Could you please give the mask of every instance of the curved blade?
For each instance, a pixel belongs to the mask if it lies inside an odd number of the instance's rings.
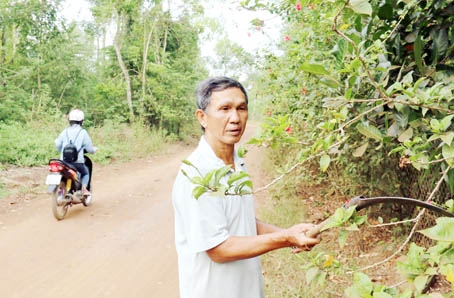
[[[411,198],[401,197],[375,197],[367,198],[362,196],[358,196],[353,198],[348,202],[344,204],[344,207],[348,208],[355,205],[357,206],[356,209],[358,211],[362,209],[366,208],[370,206],[382,203],[393,203],[411,205],[418,206],[441,214],[448,217],[454,217],[454,213],[452,213],[442,208],[427,202]]]

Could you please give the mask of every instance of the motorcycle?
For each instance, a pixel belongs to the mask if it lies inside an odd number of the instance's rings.
[[[46,185],[48,185],[48,191],[51,195],[52,203],[52,209],[54,217],[58,220],[64,219],[69,208],[73,205],[82,204],[86,207],[90,205],[92,201],[92,195],[84,195],[82,191],[82,184],[77,169],[72,164],[59,159],[49,159],[49,173],[46,178]],[[85,160],[85,164],[88,168],[90,176],[89,182],[86,189],[91,192],[92,163],[91,159],[88,156],[84,155]]]

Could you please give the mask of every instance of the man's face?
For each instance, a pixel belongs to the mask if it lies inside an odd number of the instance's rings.
[[[239,141],[245,129],[248,116],[248,108],[245,96],[240,88],[229,88],[222,91],[217,91],[212,93],[210,103],[204,113],[198,115],[199,121],[205,128],[205,133],[206,137],[217,145],[227,144],[228,145],[233,145]]]

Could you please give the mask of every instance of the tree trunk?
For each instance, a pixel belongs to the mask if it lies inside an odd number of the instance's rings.
[[[153,30],[153,26],[151,24],[150,29],[150,30],[147,36],[146,37],[145,23],[144,26],[144,48],[143,52],[142,71],[141,78],[142,88],[141,103],[140,101],[141,107],[141,117],[144,110],[145,106],[144,106],[146,90],[146,78],[147,60],[149,49],[149,47],[151,40]]]
[[[166,61],[165,60],[165,56],[167,44],[168,34],[169,30],[169,26],[167,24],[166,27],[164,38],[162,45],[162,62]]]
[[[5,31],[2,27],[1,29],[0,44],[0,50],[1,48],[0,55],[0,65],[4,65],[6,60],[6,36]]]
[[[131,81],[128,70],[123,60],[121,53],[121,44],[120,46],[122,35],[122,26],[124,26],[123,19],[124,19],[122,15],[118,13],[117,24],[117,29],[113,43],[117,58],[120,67],[125,81],[126,87],[126,97],[130,112],[130,121],[132,122],[134,119],[134,113],[132,99]]]

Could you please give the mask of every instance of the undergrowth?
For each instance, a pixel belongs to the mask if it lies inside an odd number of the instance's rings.
[[[62,118],[36,121],[31,121],[25,124],[19,123],[0,123],[0,171],[12,166],[23,167],[45,166],[51,158],[58,158],[60,154],[55,147],[54,141],[62,130],[68,126],[68,122]],[[170,137],[163,131],[149,128],[140,124],[121,124],[114,122],[106,122],[102,127],[91,127],[84,125],[90,136],[94,145],[100,149],[95,154],[91,156],[92,160],[97,163],[104,165],[114,161],[119,162],[128,161],[137,158],[141,158],[151,154],[165,150],[167,144],[177,141],[175,137]],[[0,197],[7,192],[5,185],[0,183]]]
[[[350,286],[354,271],[358,269],[382,260],[396,250],[396,243],[401,243],[400,236],[405,234],[394,230],[400,226],[388,228],[370,228],[366,226],[355,232],[351,232],[347,239],[345,246],[341,248],[338,242],[339,230],[327,231],[322,234],[322,242],[310,252],[302,252],[297,255],[291,254],[289,249],[284,249],[273,251],[261,257],[264,275],[265,291],[266,297],[281,298],[295,297],[302,298],[327,298],[344,297],[343,290]],[[317,223],[328,217],[348,199],[360,194],[360,191],[371,191],[361,185],[360,181],[353,181],[344,175],[339,167],[322,174],[311,162],[298,167],[269,188],[267,198],[261,199],[261,207],[259,211],[259,218],[281,227],[288,227],[301,222],[308,222]],[[292,156],[287,149],[285,155],[279,149],[272,153],[267,153],[266,161],[262,163],[260,167],[279,169],[279,158]],[[396,279],[394,271],[388,268],[390,264],[376,268],[378,278]],[[279,175],[292,165],[292,160],[285,161],[286,166],[273,175]],[[375,222],[376,214],[371,214],[371,220]]]

